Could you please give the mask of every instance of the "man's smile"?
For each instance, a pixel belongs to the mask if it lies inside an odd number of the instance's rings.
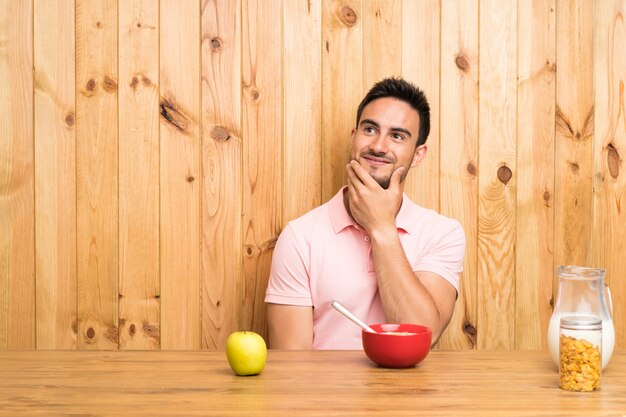
[[[373,155],[371,154],[365,154],[361,156],[368,164],[375,166],[385,166],[383,165],[389,164],[393,162],[387,158],[382,157]]]

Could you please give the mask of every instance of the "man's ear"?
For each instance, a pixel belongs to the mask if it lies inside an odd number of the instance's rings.
[[[421,160],[426,156],[427,152],[427,148],[426,144],[422,144],[424,145],[417,146],[414,152],[414,153],[410,166],[412,168],[418,165]]]
[[[353,128],[351,132],[351,145],[354,141],[354,140],[356,133],[356,128]]]

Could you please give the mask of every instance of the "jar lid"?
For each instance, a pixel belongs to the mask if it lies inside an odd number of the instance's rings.
[[[595,316],[568,316],[560,318],[560,326],[568,329],[587,330],[598,330],[602,329],[602,320]]]

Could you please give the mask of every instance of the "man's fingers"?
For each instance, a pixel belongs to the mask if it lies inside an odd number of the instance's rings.
[[[405,167],[398,167],[392,174],[392,176],[390,182],[390,188],[395,189],[393,190],[399,189],[402,176],[405,171]]]
[[[368,171],[361,166],[358,161],[354,160],[350,160],[349,164],[357,179],[358,177],[359,181],[365,185],[371,185],[376,182],[372,177],[368,172]]]
[[[348,182],[353,183],[356,181],[357,181],[357,177],[351,165],[349,163],[346,165],[346,169],[348,180]]]
[[[372,178],[364,168],[357,161],[353,159],[348,164],[354,173],[354,174],[363,184],[367,184],[367,181],[371,180]]]
[[[352,198],[356,198],[357,188],[364,186],[360,180],[352,168],[350,164],[347,164],[346,166],[348,190],[352,197]]]

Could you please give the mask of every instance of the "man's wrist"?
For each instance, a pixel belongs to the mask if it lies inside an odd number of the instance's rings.
[[[395,225],[392,226],[382,227],[368,231],[369,236],[373,243],[386,244],[391,243],[398,240],[398,236],[397,229]]]

